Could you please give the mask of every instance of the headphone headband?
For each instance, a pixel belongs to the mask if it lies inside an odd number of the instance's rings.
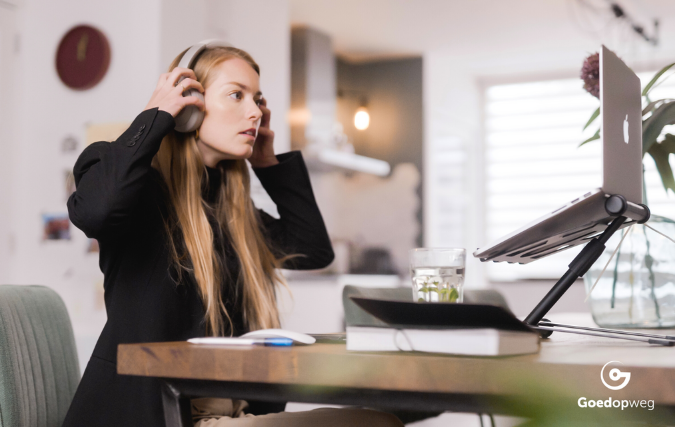
[[[185,68],[192,68],[198,56],[201,52],[207,48],[216,47],[231,47],[230,44],[218,39],[208,39],[199,42],[190,47],[180,60],[178,67]]]

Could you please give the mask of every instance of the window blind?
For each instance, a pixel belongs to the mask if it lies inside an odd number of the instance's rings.
[[[491,242],[520,228],[590,190],[602,186],[602,149],[600,140],[591,142],[579,147],[580,142],[591,136],[598,128],[599,120],[582,133],[582,128],[592,113],[599,106],[599,101],[583,90],[581,79],[573,78],[488,86],[485,90],[485,183],[486,187],[485,214],[487,241]],[[570,261],[580,250],[580,246],[526,265],[488,264],[488,279],[499,281],[504,280],[558,278],[565,272]],[[675,194],[667,195],[652,159],[648,154],[644,161],[648,203],[653,214],[675,218]],[[652,91],[651,98],[657,99],[668,97],[675,98],[675,79],[667,80]],[[656,72],[647,72],[639,75],[644,86]]]

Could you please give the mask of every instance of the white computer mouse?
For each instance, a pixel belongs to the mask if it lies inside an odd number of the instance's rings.
[[[243,338],[288,338],[293,340],[294,342],[302,344],[313,344],[317,341],[315,338],[309,335],[303,333],[292,331],[285,330],[281,329],[263,329],[250,332],[241,336]]]

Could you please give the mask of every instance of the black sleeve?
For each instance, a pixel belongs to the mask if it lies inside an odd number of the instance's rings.
[[[259,211],[261,219],[273,246],[285,255],[301,255],[285,262],[282,268],[302,270],[323,268],[329,265],[333,260],[334,256],[330,240],[320,212],[315,200],[306,166],[300,152],[294,151],[276,156],[280,163],[271,167],[253,169],[265,189],[277,207],[281,219],[275,219],[263,211]]]
[[[91,144],[80,155],[74,167],[73,173],[75,178],[76,190],[69,198],[67,204],[70,220],[89,237],[98,238],[126,223],[131,217],[138,203],[144,187],[150,179],[152,159],[159,149],[162,139],[175,125],[175,120],[170,113],[153,108],[140,113],[125,132],[116,141],[110,142],[101,141]]]

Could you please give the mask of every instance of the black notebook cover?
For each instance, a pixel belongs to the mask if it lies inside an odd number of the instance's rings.
[[[372,299],[352,296],[350,298],[360,307],[372,315],[392,326],[412,328],[416,327],[445,329],[450,328],[491,328],[501,330],[535,332],[531,328],[501,307],[493,305],[454,303],[422,303],[402,301]]]

